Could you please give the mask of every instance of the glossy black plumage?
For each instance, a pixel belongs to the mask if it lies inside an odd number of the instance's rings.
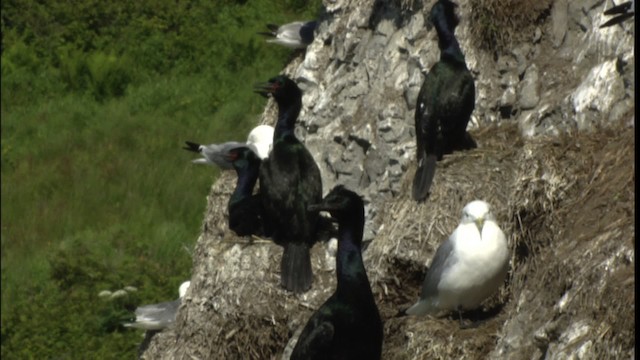
[[[316,238],[319,213],[307,211],[308,204],[317,203],[322,199],[322,185],[320,171],[312,156],[306,148],[295,136],[294,127],[302,105],[302,93],[296,84],[286,76],[278,76],[259,86],[255,91],[265,96],[272,95],[278,105],[278,119],[275,129],[272,150],[268,159],[263,161],[259,174],[263,207],[265,211],[265,222],[271,225],[273,240],[285,247],[281,263],[281,285],[286,289],[297,293],[307,291],[311,286],[313,273],[312,273],[309,250]]]
[[[324,199],[320,204],[311,206],[311,210],[320,210],[329,211],[338,224],[338,250],[336,256],[337,289],[331,297],[312,315],[302,332],[291,355],[291,360],[308,359],[380,359],[383,339],[383,327],[362,259],[361,248],[364,223],[364,206],[361,197],[342,186],[336,186]]]
[[[618,24],[630,18],[634,17],[635,0],[631,1],[628,1],[612,7],[604,12],[605,15],[617,15],[612,18],[600,26],[600,28],[608,27],[613,25]]]
[[[417,100],[415,116],[418,167],[413,181],[412,196],[417,201],[423,201],[428,196],[430,187],[435,174],[436,162],[442,159],[444,154],[449,154],[456,150],[462,150],[476,147],[476,143],[466,131],[466,128],[475,105],[475,90],[474,81],[467,67],[458,43],[454,35],[454,31],[459,21],[455,13],[456,4],[448,0],[439,0],[432,8],[430,18],[438,34],[438,45],[441,52],[440,60],[429,71],[420,90]]]
[[[238,177],[235,189],[228,202],[229,224],[229,228],[235,232],[238,236],[261,235],[266,235],[263,226],[263,216],[262,205],[259,194],[253,194],[254,187],[258,179],[261,160],[257,155],[249,146],[241,145],[241,146],[228,150],[224,156],[232,165],[236,172]]]

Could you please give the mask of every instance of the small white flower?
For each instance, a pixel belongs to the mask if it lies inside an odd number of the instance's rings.
[[[112,293],[110,297],[111,300],[122,297],[127,295],[127,292],[124,290],[120,289]]]

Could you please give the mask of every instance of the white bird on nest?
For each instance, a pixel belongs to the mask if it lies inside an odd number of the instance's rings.
[[[458,311],[475,309],[486,299],[496,292],[505,279],[508,269],[509,254],[507,240],[505,235],[496,222],[495,218],[490,209],[490,205],[484,201],[478,200],[468,203],[463,209],[460,223],[448,239],[443,242],[437,250],[425,277],[420,298],[413,306],[406,310],[407,315],[418,315],[433,314],[442,310],[454,310]]]

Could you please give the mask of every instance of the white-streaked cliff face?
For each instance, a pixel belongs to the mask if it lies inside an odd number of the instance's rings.
[[[512,52],[495,56],[477,48],[469,22],[470,2],[459,1],[460,24],[455,32],[476,84],[476,106],[468,129],[477,139],[479,149],[447,156],[439,162],[430,197],[421,206],[410,200],[410,181],[415,170],[414,104],[425,73],[439,58],[436,34],[424,21],[433,0],[401,9],[405,1],[325,0],[325,5],[335,13],[321,19],[314,42],[282,71],[298,82],[303,92],[303,105],[296,131],[320,166],[325,192],[342,183],[365,198],[364,262],[385,326],[385,358],[408,353],[410,357],[473,358],[531,358],[546,353],[549,357],[598,355],[601,348],[618,349],[616,354],[627,358],[633,348],[617,334],[627,334],[628,324],[620,319],[628,294],[628,268],[633,262],[633,210],[628,210],[633,179],[633,130],[616,124],[634,117],[634,70],[632,22],[600,31],[598,27],[604,4],[591,7],[592,2],[556,0],[529,42],[514,44]],[[233,176],[226,174],[211,188],[203,233],[196,246],[192,279],[199,289],[182,308],[175,329],[158,335],[148,352],[150,358],[177,356],[214,357],[227,346],[250,349],[261,356],[281,356],[277,349],[294,346],[296,332],[336,288],[326,242],[314,245],[311,256],[315,276],[312,291],[296,297],[285,293],[278,286],[280,246],[258,241],[251,245],[227,231],[224,208],[233,187]],[[503,306],[475,331],[459,331],[456,317],[413,321],[392,317],[418,295],[425,269],[438,245],[458,224],[461,206],[475,198],[487,199],[499,224],[512,241],[511,256],[514,262],[506,287],[488,303]],[[261,123],[275,124],[274,103],[269,101]],[[595,129],[595,136],[582,129]],[[616,300],[609,297],[616,289]]]

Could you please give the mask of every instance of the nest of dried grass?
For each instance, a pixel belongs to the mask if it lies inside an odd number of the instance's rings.
[[[501,52],[513,48],[513,44],[528,42],[532,39],[535,27],[540,25],[549,14],[554,0],[540,0],[536,1],[524,0],[476,0],[470,2],[471,9],[469,22],[471,29],[470,33],[475,43],[479,44],[482,49],[492,52]]]

